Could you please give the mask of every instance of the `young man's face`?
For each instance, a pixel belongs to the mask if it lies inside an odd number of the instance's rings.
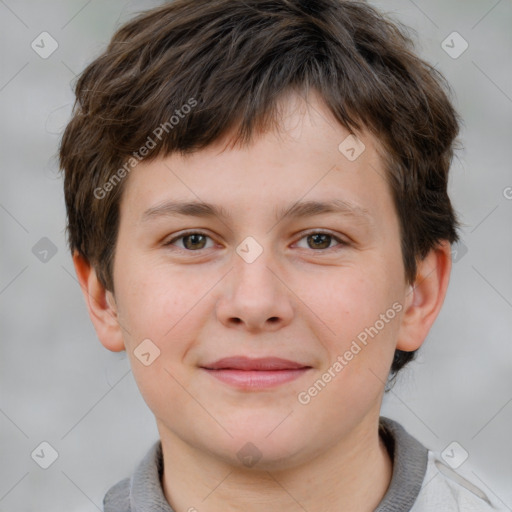
[[[121,219],[114,266],[115,305],[135,378],[157,421],[163,443],[184,443],[191,448],[239,465],[252,459],[240,459],[237,454],[260,457],[259,467],[282,468],[307,461],[354,435],[363,436],[366,428],[378,418],[384,388],[409,298],[400,245],[399,223],[385,178],[385,171],[372,137],[367,133],[360,136],[366,149],[355,159],[360,149],[348,141],[338,149],[350,133],[339,125],[318,98],[312,95],[308,112],[297,96],[282,104],[284,130],[257,136],[249,148],[224,149],[226,140],[186,157],[175,155],[139,165],[129,176],[121,204]],[[210,370],[220,358],[278,358],[295,362],[296,370]],[[173,214],[172,202],[204,202],[214,206],[226,216],[197,214],[204,210],[189,208],[191,215]],[[341,210],[316,214],[299,206],[305,202],[332,203],[336,201]],[[282,215],[291,207],[304,215]],[[161,354],[147,366],[156,353],[155,345]],[[219,367],[238,366],[232,362]]]

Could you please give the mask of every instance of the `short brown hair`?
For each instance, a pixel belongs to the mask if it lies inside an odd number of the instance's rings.
[[[94,266],[103,285],[113,292],[112,272],[119,221],[119,205],[129,159],[140,158],[139,150],[144,147],[144,161],[176,152],[187,153],[204,148],[233,129],[238,143],[249,143],[256,130],[265,131],[276,121],[276,104],[285,92],[317,90],[332,113],[351,133],[366,128],[376,135],[385,150],[386,175],[400,223],[403,260],[407,282],[414,283],[417,262],[442,240],[456,242],[458,223],[447,193],[448,174],[460,120],[447,95],[448,84],[437,70],[413,53],[413,43],[405,28],[362,1],[326,0],[177,0],[140,14],[117,30],[106,50],[85,69],[76,83],[73,116],[63,135],[59,151],[60,165],[65,174],[64,185],[68,219],[67,232],[71,252],[77,251]],[[416,353],[396,350],[390,373],[396,374]],[[158,127],[165,127],[157,144],[151,136]],[[195,105],[184,115],[184,105]],[[177,125],[169,120],[180,115]]]

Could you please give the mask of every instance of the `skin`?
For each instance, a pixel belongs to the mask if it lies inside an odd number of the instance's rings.
[[[318,95],[311,92],[307,102],[293,94],[281,99],[281,128],[257,135],[248,147],[229,146],[229,134],[209,147],[186,157],[176,154],[138,165],[127,179],[120,210],[121,218],[114,265],[114,295],[102,287],[91,264],[75,253],[74,264],[99,340],[111,351],[128,351],[138,388],[156,418],[164,452],[163,490],[175,512],[185,512],[194,507],[200,512],[281,510],[286,511],[373,511],[386,493],[392,474],[392,462],[378,434],[378,420],[384,389],[395,349],[418,350],[440,310],[447,288],[451,266],[449,243],[443,241],[420,262],[414,288],[406,282],[400,246],[399,223],[385,176],[378,141],[366,131],[357,135],[367,148],[353,163],[337,149],[350,132],[338,124]],[[220,382],[198,366],[232,355],[274,356],[301,362],[313,368],[297,379],[269,390],[241,391]],[[296,399],[347,351],[358,334],[374,324],[396,302],[402,308],[307,405]],[[332,212],[301,218],[274,217],[277,211],[298,201],[342,199],[367,211],[367,218]],[[143,221],[144,211],[170,200],[200,200],[222,206],[232,218],[153,215]],[[147,367],[135,357],[134,351],[143,339],[151,339],[161,354]],[[250,235],[264,251],[250,264],[237,254],[236,248]],[[251,468],[244,465],[236,454],[249,441],[262,457]],[[207,238],[177,238],[188,229],[201,231]],[[332,237],[310,237],[309,229]]]

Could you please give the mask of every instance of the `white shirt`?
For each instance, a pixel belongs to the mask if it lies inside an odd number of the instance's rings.
[[[422,487],[411,512],[422,512],[427,511],[448,512],[456,511],[469,512],[500,511],[500,512],[511,511],[508,507],[502,505],[498,500],[492,501],[482,489],[449,467],[441,458],[440,453],[428,450],[428,464]]]

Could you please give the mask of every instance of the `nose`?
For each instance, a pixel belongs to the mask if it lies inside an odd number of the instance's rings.
[[[293,316],[293,292],[287,287],[285,273],[277,263],[275,259],[268,255],[270,251],[265,251],[254,261],[250,262],[246,261],[236,253],[233,255],[234,269],[225,277],[222,293],[218,300],[216,310],[218,319],[226,326],[231,328],[235,327],[248,332],[275,331],[289,324]]]

